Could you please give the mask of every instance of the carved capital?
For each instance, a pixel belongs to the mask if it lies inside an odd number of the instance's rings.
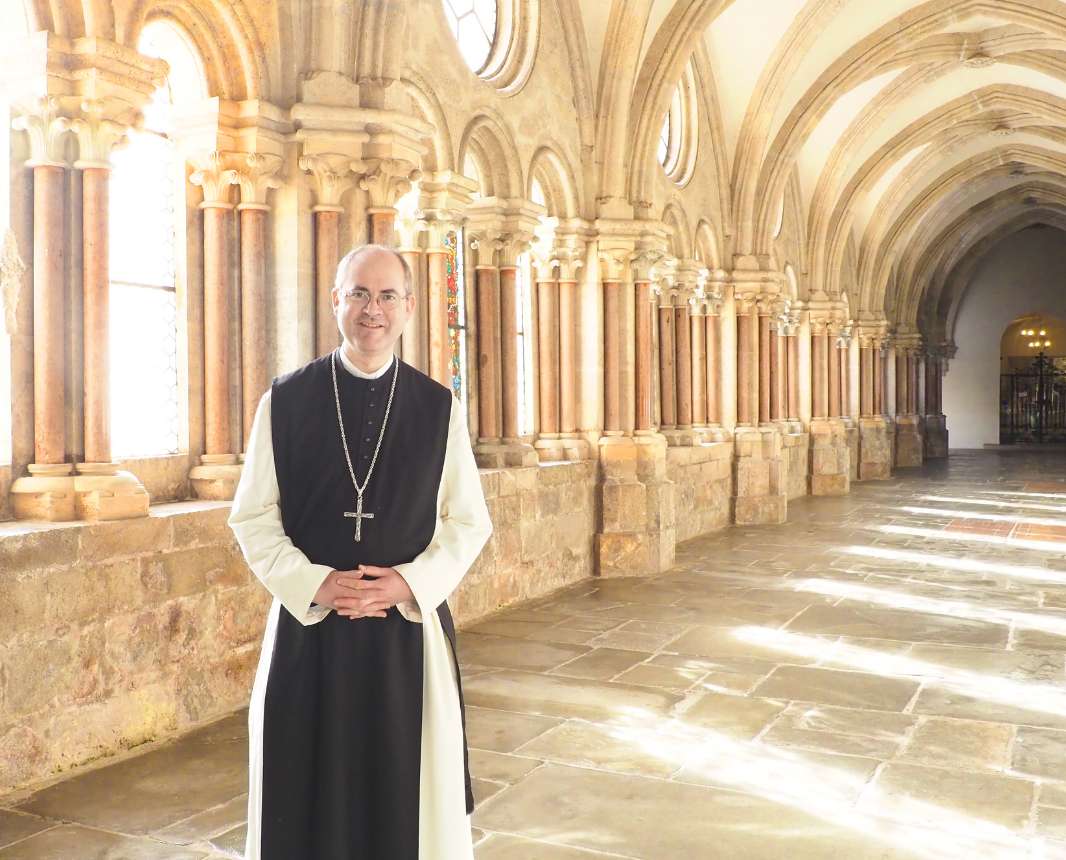
[[[25,131],[29,137],[31,153],[27,166],[67,166],[63,154],[64,137],[71,129],[71,119],[61,113],[61,104],[58,98],[46,97],[39,100],[34,107],[21,112],[13,119],[12,126],[15,130]]]
[[[88,168],[110,168],[110,153],[128,144],[127,134],[130,127],[125,124],[106,117],[103,102],[89,99],[82,101],[80,114],[70,122],[71,129],[78,137],[79,156],[74,166],[81,169]],[[138,113],[137,122],[142,119]]]
[[[351,159],[347,155],[336,153],[324,153],[312,155],[304,155],[299,158],[298,165],[301,171],[310,174],[315,190],[316,208],[340,210],[340,198],[351,187],[355,178],[350,172]]]
[[[358,176],[358,187],[369,194],[371,208],[393,208],[397,200],[408,192],[422,174],[412,163],[400,159],[382,158],[356,159],[350,162],[350,170]]]
[[[239,208],[265,208],[268,190],[280,187],[281,182],[275,175],[283,160],[277,155],[258,153],[248,153],[243,158],[243,164],[236,169],[237,182],[240,186],[240,194],[241,202]]]
[[[191,174],[190,181],[203,189],[203,198],[202,207],[229,207],[228,190],[230,185],[238,184],[238,171],[231,166],[233,159],[231,154],[215,151],[208,154],[201,162],[202,166]]]

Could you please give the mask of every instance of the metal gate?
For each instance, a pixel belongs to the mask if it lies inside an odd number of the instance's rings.
[[[1058,368],[1053,360],[1041,353],[1029,368],[1001,375],[1000,416],[1000,444],[1022,443],[1066,442],[1066,372]]]

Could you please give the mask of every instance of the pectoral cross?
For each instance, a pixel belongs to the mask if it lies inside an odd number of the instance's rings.
[[[357,499],[357,506],[355,512],[344,512],[344,518],[356,518],[356,524],[354,538],[355,542],[361,542],[361,534],[362,520],[375,518],[373,513],[363,513],[363,500],[360,495]]]

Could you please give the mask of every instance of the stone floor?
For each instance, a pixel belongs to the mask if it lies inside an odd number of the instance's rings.
[[[787,526],[731,529],[681,546],[674,571],[655,579],[593,581],[502,614],[460,635],[478,808],[474,815],[478,860],[574,860],[598,858],[923,858],[1066,858],[1066,454],[975,452],[883,482],[856,485],[850,497],[793,502]],[[243,835],[246,739],[242,712],[169,743],[0,805],[0,860],[117,858],[163,860],[240,857]]]

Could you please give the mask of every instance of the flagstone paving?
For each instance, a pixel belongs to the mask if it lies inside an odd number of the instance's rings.
[[[502,613],[460,634],[477,809],[473,818],[477,860],[559,860],[705,858],[895,860],[905,858],[1066,858],[1066,455],[966,451],[941,464],[904,472],[885,482],[856,484],[847,498],[798,500],[784,526],[730,528],[680,546],[674,570],[653,579],[593,580]],[[142,860],[217,860],[241,857],[246,781],[245,711],[183,736],[0,803],[0,860]]]

